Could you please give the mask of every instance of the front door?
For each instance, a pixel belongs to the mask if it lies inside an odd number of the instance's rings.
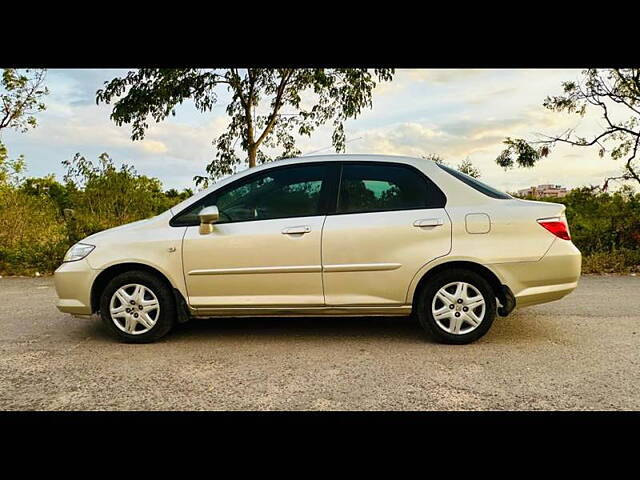
[[[388,163],[353,163],[343,164],[338,200],[335,214],[327,216],[323,231],[322,255],[325,296],[326,304],[332,306],[395,306],[405,304],[408,288],[413,277],[423,265],[436,258],[448,254],[451,246],[451,223],[444,209],[445,198],[441,191],[420,172],[410,166]]]
[[[195,308],[244,307],[324,306],[321,258],[321,238],[326,209],[327,167],[323,164],[306,164],[293,166],[277,167],[243,178],[212,194],[184,215],[196,218],[200,209],[216,204],[220,213],[220,221],[214,224],[212,233],[200,235],[198,226],[194,225],[188,227],[183,240],[183,266],[190,306]]]

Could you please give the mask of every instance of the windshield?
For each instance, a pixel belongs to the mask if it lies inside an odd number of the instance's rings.
[[[509,199],[514,198],[509,195],[494,188],[468,175],[441,164],[436,164],[441,168],[459,180],[478,191],[490,197],[498,199]]]

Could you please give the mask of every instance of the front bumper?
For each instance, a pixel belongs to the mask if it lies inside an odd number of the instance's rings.
[[[557,238],[544,256],[536,262],[518,262],[487,265],[500,277],[501,281],[511,289],[515,297],[517,308],[544,303],[560,299],[573,291],[577,286],[581,271],[581,253],[572,242]]]
[[[77,315],[91,315],[92,311],[91,304],[91,288],[96,276],[101,272],[91,268],[86,259],[77,261],[62,263],[58,269],[54,272],[54,281],[56,292],[58,296],[57,308],[62,312]]]

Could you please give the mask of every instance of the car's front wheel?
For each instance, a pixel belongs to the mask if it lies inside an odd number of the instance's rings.
[[[480,338],[489,330],[496,314],[496,299],[491,285],[480,275],[472,271],[460,269],[453,269],[437,273],[423,289],[419,297],[417,307],[417,316],[425,331],[436,340],[443,343],[460,344],[470,343]]]
[[[168,333],[174,324],[175,314],[175,300],[169,287],[158,277],[148,272],[142,271],[129,271],[116,276],[108,283],[101,296],[100,307],[101,318],[111,333],[121,340],[130,343],[146,343],[155,341]]]

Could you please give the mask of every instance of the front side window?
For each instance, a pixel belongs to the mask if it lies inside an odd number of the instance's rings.
[[[443,207],[445,202],[438,196],[442,193],[420,173],[411,168],[399,165],[363,164],[345,164],[343,167],[336,213],[356,213]]]
[[[225,223],[320,215],[325,213],[321,193],[326,182],[327,167],[323,165],[305,165],[295,167],[279,168],[251,177],[245,181],[241,181],[210,195],[175,218],[171,224],[175,226],[195,225],[199,223],[198,214],[204,207],[216,205],[220,213],[219,223]]]

